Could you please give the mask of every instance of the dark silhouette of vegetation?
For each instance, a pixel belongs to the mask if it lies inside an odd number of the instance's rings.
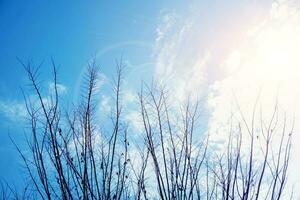
[[[117,65],[117,71],[113,86],[114,104],[111,117],[111,127],[108,132],[101,129],[101,123],[96,116],[96,98],[98,73],[99,69],[94,61],[89,64],[83,85],[84,90],[80,104],[71,111],[65,112],[60,103],[58,87],[57,68],[52,60],[53,70],[54,92],[49,98],[44,98],[39,80],[39,69],[34,67],[29,63],[22,63],[38,101],[33,101],[24,94],[30,127],[30,133],[27,139],[28,149],[24,150],[14,143],[21,157],[31,180],[23,192],[17,191],[7,184],[1,183],[1,199],[61,199],[65,200],[90,199],[106,200],[111,199],[237,199],[245,200],[256,199],[285,199],[290,198],[284,193],[287,177],[291,147],[291,136],[292,130],[287,130],[285,120],[282,127],[278,127],[278,110],[276,106],[272,118],[267,124],[262,118],[259,131],[254,128],[255,110],[250,124],[243,119],[236,128],[231,129],[224,150],[217,151],[209,136],[201,133],[198,127],[200,121],[200,102],[188,100],[184,105],[178,106],[168,98],[171,91],[159,86],[149,86],[144,85],[138,95],[139,103],[139,111],[143,127],[142,135],[143,140],[136,144],[128,137],[132,134],[124,121],[123,113],[122,88],[124,66],[121,61]],[[279,145],[273,145],[274,134],[280,135]],[[258,144],[260,155],[254,153]],[[135,148],[133,155],[129,153],[131,148]],[[133,160],[132,156],[138,157],[139,162]],[[246,133],[248,139],[243,138]]]

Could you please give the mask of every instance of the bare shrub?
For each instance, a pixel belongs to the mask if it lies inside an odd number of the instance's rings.
[[[96,95],[98,73],[99,69],[94,61],[89,64],[84,83],[81,103],[71,111],[66,112],[62,109],[58,89],[57,67],[52,60],[53,69],[54,93],[47,97],[43,96],[42,89],[39,78],[39,69],[34,67],[29,63],[22,63],[37,99],[33,100],[24,94],[30,128],[27,140],[29,152],[25,151],[15,144],[30,177],[30,193],[25,192],[30,199],[101,199],[233,199],[282,199],[286,183],[291,147],[291,134],[293,130],[287,130],[284,121],[282,127],[278,127],[277,119],[278,111],[276,106],[270,123],[266,123],[261,119],[260,130],[254,130],[253,121],[249,126],[245,119],[238,123],[237,128],[230,131],[225,150],[221,152],[215,151],[214,145],[210,145],[210,138],[197,126],[201,123],[200,116],[201,105],[199,101],[187,100],[184,105],[178,105],[169,98],[168,91],[163,87],[148,87],[144,85],[138,95],[139,99],[139,111],[143,127],[143,140],[138,142],[136,156],[140,157],[140,163],[135,163],[130,159],[129,150],[131,142],[128,135],[132,134],[123,119],[122,84],[124,67],[122,62],[118,62],[116,77],[113,83],[113,91],[114,103],[111,118],[112,123],[107,132],[101,129],[102,123],[96,116]],[[2,185],[1,194],[1,199],[19,199],[11,189]],[[254,154],[258,144],[261,152],[259,157]],[[280,139],[278,143],[273,143],[275,132]],[[260,134],[260,139],[255,138]]]

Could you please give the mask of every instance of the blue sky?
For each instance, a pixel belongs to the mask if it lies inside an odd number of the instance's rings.
[[[45,61],[41,71],[44,86],[50,81],[49,72],[51,72],[50,61],[51,56],[59,66],[59,77],[68,90],[63,97],[73,102],[74,94],[78,90],[77,86],[83,69],[89,60],[97,54],[101,71],[111,76],[113,72],[115,59],[119,59],[122,55],[132,58],[132,65],[137,65],[149,62],[152,42],[155,36],[155,28],[160,10],[165,5],[159,4],[147,4],[137,1],[130,4],[124,2],[114,3],[95,1],[88,3],[69,1],[60,2],[56,1],[0,1],[0,8],[0,101],[4,104],[12,103],[16,106],[21,103],[23,99],[20,88],[27,85],[26,76],[17,58],[24,61],[31,60],[36,64]],[[0,130],[1,134],[0,145],[1,162],[0,167],[0,178],[16,181],[16,176],[20,170],[19,158],[8,137],[8,133],[20,143],[24,129],[16,113],[1,111],[0,116]]]
[[[141,80],[135,76],[150,75],[153,67],[153,48],[156,36],[156,28],[160,21],[161,12],[175,10],[182,5],[178,3],[164,2],[159,1],[149,2],[136,1],[126,2],[92,1],[88,3],[81,1],[0,1],[0,100],[1,104],[0,121],[0,153],[1,157],[0,168],[0,177],[8,181],[18,182],[17,178],[22,170],[19,157],[8,136],[9,133],[19,144],[23,145],[26,124],[23,120],[23,97],[20,89],[29,89],[26,75],[18,60],[19,59],[25,62],[30,61],[35,65],[44,62],[41,69],[41,79],[46,89],[51,80],[51,56],[59,67],[60,82],[67,89],[62,98],[67,105],[77,102],[77,96],[80,91],[80,83],[85,67],[90,60],[95,57],[102,73],[109,78],[114,75],[115,60],[123,57],[127,67],[128,82],[127,87],[132,87]]]
[[[289,67],[283,72],[278,64],[287,61],[274,59],[283,53],[271,50],[286,47],[291,51],[298,52],[298,47],[291,46],[290,43],[300,44],[297,35],[300,31],[295,25],[300,23],[300,14],[293,12],[299,5],[287,3],[291,1],[273,0],[258,1],[252,0],[240,0],[220,1],[214,0],[192,1],[119,1],[19,1],[1,0],[0,5],[0,171],[0,177],[10,181],[16,181],[21,169],[20,160],[8,136],[8,132],[20,145],[24,140],[23,135],[25,124],[23,120],[23,99],[20,88],[28,89],[26,76],[17,58],[25,62],[29,60],[37,65],[42,62],[41,76],[43,86],[47,88],[51,82],[51,56],[59,67],[59,79],[65,90],[62,96],[66,107],[78,101],[77,97],[80,92],[80,84],[85,67],[91,59],[95,57],[105,81],[110,80],[114,73],[115,61],[122,57],[127,67],[125,89],[129,95],[138,90],[141,80],[159,80],[174,89],[174,98],[181,102],[188,92],[204,98],[203,110],[210,110],[211,114],[205,116],[205,129],[217,132],[221,130],[214,128],[223,126],[226,121],[225,113],[230,113],[232,92],[235,91],[241,102],[242,106],[246,111],[256,95],[261,84],[266,85],[266,98],[261,101],[270,104],[270,97],[274,92],[273,84],[279,81],[283,86],[283,105],[293,105],[294,94],[288,93],[292,89],[298,91],[294,86],[298,84],[299,78],[296,74],[299,62],[287,63]],[[262,66],[267,63],[275,66],[274,76],[262,79],[270,69]],[[103,88],[103,95],[99,97],[100,107],[105,105],[109,91]],[[276,63],[259,59],[260,53],[275,60]],[[296,56],[292,53],[286,56],[293,61]],[[136,117],[135,113],[129,113],[127,118]],[[287,107],[286,111],[291,111],[295,107]],[[299,172],[295,180],[300,181]],[[271,46],[268,42],[264,47],[264,42],[270,40]],[[292,19],[285,16],[293,16]]]

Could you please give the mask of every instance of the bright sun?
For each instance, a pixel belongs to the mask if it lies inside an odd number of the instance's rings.
[[[273,105],[274,101],[278,100],[279,104],[287,111],[292,111],[289,113],[294,113],[296,109],[300,108],[300,23],[300,12],[284,6],[275,6],[270,16],[264,20],[259,22],[246,33],[237,46],[233,47],[231,52],[222,64],[221,77],[213,86],[213,90],[218,94],[216,99],[221,102],[231,101],[232,93],[239,99],[240,104],[248,105],[243,110],[250,113],[253,108],[250,102],[254,101],[260,93],[262,107],[270,109],[265,113],[272,113]],[[225,113],[224,108],[220,108],[220,113]],[[297,116],[300,118],[300,110]]]
[[[273,14],[269,19],[262,22],[253,30],[249,31],[247,35],[246,43],[241,45],[240,47],[231,54],[225,63],[228,73],[238,71],[237,76],[242,76],[241,81],[251,78],[254,81],[262,83],[272,83],[285,84],[292,81],[299,80],[300,76],[300,14],[295,11],[288,11],[286,7],[283,8],[277,7]]]
[[[229,129],[227,125],[229,120],[225,113],[231,113],[236,118],[240,120],[239,112],[242,111],[245,117],[246,121],[251,122],[254,105],[258,99],[257,110],[257,121],[256,126],[260,126],[261,118],[267,121],[271,119],[275,104],[280,112],[279,117],[285,118],[278,121],[284,121],[286,117],[292,121],[295,120],[295,124],[289,123],[288,127],[294,127],[293,141],[300,141],[300,135],[298,134],[300,129],[300,32],[300,11],[296,10],[293,6],[288,7],[288,3],[281,0],[275,2],[270,15],[259,22],[253,27],[249,28],[247,33],[239,33],[241,37],[234,45],[225,60],[226,61],[221,63],[220,78],[212,87],[212,96],[209,103],[213,109],[213,113],[209,122],[210,132],[216,132],[215,137],[216,142],[225,138]],[[293,175],[291,179],[296,179],[300,185],[299,161],[295,159],[292,167]],[[292,147],[295,154],[300,152],[300,145],[296,145]],[[280,141],[277,137],[274,142]],[[213,127],[221,127],[216,129]]]
[[[256,39],[256,51],[254,57],[254,63],[256,67],[257,73],[263,73],[263,75],[267,75],[275,81],[285,82],[292,78],[296,77],[300,72],[300,62],[299,55],[300,49],[299,32],[300,34],[299,28],[287,24],[282,27],[269,28],[261,32]],[[264,77],[267,79],[269,77]]]

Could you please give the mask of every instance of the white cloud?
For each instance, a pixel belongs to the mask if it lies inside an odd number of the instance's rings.
[[[96,82],[96,87],[95,87],[97,91],[101,90],[103,86],[107,83],[107,78],[103,73],[99,73],[98,76],[98,78]]]
[[[104,115],[102,114],[106,115],[110,113],[112,109],[112,106],[111,97],[106,95],[102,95],[101,97],[99,110],[99,114]]]
[[[198,26],[195,19],[192,17],[185,18],[173,12],[169,13],[165,13],[162,17],[162,22],[157,29],[157,35],[154,55],[156,60],[155,69],[155,79],[161,83],[176,91],[172,94],[172,98],[180,101],[184,101],[186,96],[192,93],[195,98],[202,93],[200,89],[206,81],[206,76],[205,72],[211,57],[210,52],[207,48],[203,49],[201,45],[196,45],[201,43],[199,38],[195,38],[193,37],[196,33],[195,27]]]
[[[142,133],[144,129],[143,120],[142,122],[141,114],[137,111],[133,111],[129,112],[129,113],[125,115],[125,119],[129,125],[130,129],[131,127],[135,133]]]
[[[183,100],[189,93],[208,96],[208,103],[211,115],[208,121],[208,130],[218,144],[222,144],[224,139],[228,137],[230,120],[241,121],[240,108],[245,116],[247,121],[250,122],[255,101],[259,95],[258,111],[262,108],[264,120],[268,120],[273,111],[276,101],[278,101],[280,115],[282,120],[285,113],[290,123],[295,113],[296,123],[294,141],[300,140],[300,134],[296,134],[300,129],[300,112],[298,103],[300,92],[300,62],[298,56],[300,49],[300,19],[299,6],[295,1],[282,0],[271,3],[268,15],[253,16],[254,20],[243,21],[239,26],[225,27],[226,23],[219,22],[220,31],[210,36],[211,42],[201,40],[203,33],[199,32],[201,26],[206,22],[198,16],[192,14],[186,17],[182,17],[173,12],[162,15],[162,23],[157,27],[157,32],[155,56],[156,60],[155,73],[156,79],[162,82],[175,91],[172,95],[176,100]],[[291,181],[300,183],[299,163],[295,160],[291,162]],[[295,144],[292,153],[297,156],[300,150]],[[227,38],[223,35],[232,35]]]
[[[16,101],[0,101],[0,112],[2,113],[8,118],[13,121],[23,120],[26,116],[27,113],[26,108],[24,104]]]
[[[25,103],[25,101],[9,100],[0,100],[0,112],[4,114],[5,116],[11,120],[24,120],[24,119],[27,115],[27,111]],[[42,98],[43,101],[46,106],[50,106],[52,101],[50,96],[49,95],[54,93],[55,91],[54,84],[55,83],[51,82],[48,85],[48,94]],[[40,101],[38,99],[35,95],[29,95],[27,100],[31,102],[33,106],[38,106],[40,105]],[[65,86],[61,84],[57,84],[57,90],[59,94],[64,94],[67,90],[66,86]]]
[[[67,92],[67,87],[65,85],[61,84],[56,83],[58,84],[56,84],[57,91],[59,94],[63,94]],[[54,82],[50,82],[48,86],[49,90],[50,95],[51,94],[55,93],[55,84]]]
[[[138,98],[137,94],[132,91],[128,89],[124,91],[122,97],[122,99],[125,105],[131,104],[132,103],[136,103],[138,102]]]
[[[296,115],[295,133],[293,136],[293,141],[300,141],[300,118],[299,101],[300,89],[300,62],[297,55],[300,51],[300,41],[299,37],[300,33],[300,13],[295,11],[296,6],[292,6],[291,1],[275,1],[271,7],[270,15],[259,24],[251,29],[244,36],[244,42],[230,53],[220,65],[219,71],[223,72],[220,78],[213,83],[210,87],[209,104],[212,112],[212,116],[209,120],[209,131],[212,133],[215,140],[219,141],[228,137],[229,129],[229,121],[232,116],[235,121],[242,121],[239,109],[243,112],[248,123],[251,123],[252,113],[256,99],[259,96],[255,126],[260,126],[259,119],[259,114],[261,108],[264,120],[269,120],[275,105],[278,101],[279,111],[279,122],[278,126],[281,127],[286,113],[288,120],[288,129],[291,128],[292,118]],[[290,167],[290,182],[300,184],[300,174],[298,171],[300,164],[297,160],[292,160]],[[299,155],[300,149],[297,145],[293,145],[293,152],[294,158]]]

